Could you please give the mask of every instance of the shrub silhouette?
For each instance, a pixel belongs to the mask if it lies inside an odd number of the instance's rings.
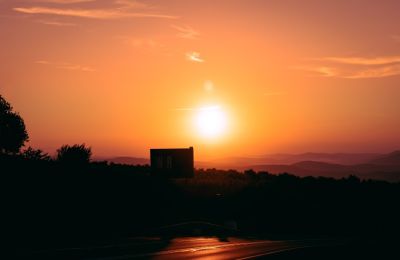
[[[70,165],[84,165],[89,163],[91,158],[92,153],[90,147],[86,147],[84,143],[80,145],[76,144],[72,146],[67,145],[63,145],[61,148],[57,150],[57,161],[63,164]]]
[[[29,138],[28,134],[26,130],[24,122],[22,118],[18,113],[14,112],[12,107],[0,94],[0,153],[14,154],[19,152],[20,149]]]

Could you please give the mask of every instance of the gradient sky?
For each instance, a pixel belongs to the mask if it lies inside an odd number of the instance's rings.
[[[195,147],[196,159],[201,160],[217,157],[258,155],[281,152],[297,153],[310,151],[323,152],[388,152],[400,148],[400,1],[370,1],[334,0],[330,1],[240,0],[199,1],[171,0],[0,0],[0,92],[24,118],[31,140],[29,145],[51,153],[63,144],[85,143],[93,147],[94,156],[148,156],[150,147]],[[206,107],[216,107],[226,115],[226,126],[221,136],[208,138],[199,134],[194,118]]]

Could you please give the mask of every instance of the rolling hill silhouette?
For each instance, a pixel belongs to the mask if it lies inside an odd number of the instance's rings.
[[[356,154],[336,153],[338,154],[315,153],[307,153],[295,155],[282,154],[272,155],[262,158],[231,158],[231,160],[219,161],[219,167],[229,168],[229,166],[235,169],[241,170],[252,169],[256,171],[267,171],[274,174],[279,174],[285,172],[304,177],[307,176],[319,176],[337,178],[343,178],[351,175],[355,175],[363,179],[371,179],[384,180],[394,182],[400,181],[400,151],[395,151],[388,154],[376,154],[370,153]],[[282,161],[286,163],[273,163]]]
[[[309,161],[322,162],[334,164],[349,165],[361,164],[366,163],[379,157],[384,155],[376,153],[317,153],[307,152],[309,153],[295,154],[271,154],[258,157],[230,157],[222,158],[200,163],[198,163],[199,167],[211,167],[227,169],[230,168],[241,167],[244,165],[259,165],[264,164],[287,165],[301,162],[305,161]]]

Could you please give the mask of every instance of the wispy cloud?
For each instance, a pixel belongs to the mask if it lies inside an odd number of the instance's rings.
[[[217,105],[213,106],[209,106],[193,108],[193,107],[179,108],[175,108],[172,110],[181,111],[208,111],[217,110],[221,109],[221,107]]]
[[[298,66],[293,68],[296,69],[311,72],[315,75],[317,76],[332,77],[337,75],[337,72],[335,68],[323,66]]]
[[[53,64],[51,62],[44,60],[41,60],[34,62],[38,64],[48,65]]]
[[[315,73],[316,76],[333,77],[352,79],[381,78],[392,76],[400,75],[400,55],[394,55],[390,56],[364,57],[328,57],[309,59],[315,64],[304,66],[295,67],[298,69]]]
[[[382,78],[391,76],[400,75],[400,64],[395,64],[397,65],[392,65],[381,67],[373,68],[357,71],[353,73],[346,76],[342,76],[345,78],[354,79],[375,78]]]
[[[326,57],[315,60],[327,61],[339,63],[349,64],[356,65],[381,65],[393,63],[399,63],[400,61],[400,56],[385,56],[381,57],[374,57],[370,58],[360,57]]]
[[[200,53],[196,52],[190,52],[186,53],[186,57],[187,59],[188,60],[193,62],[202,63],[205,61],[202,57],[201,59]]]
[[[178,31],[177,36],[181,38],[188,39],[192,39],[190,40],[197,39],[200,34],[200,33],[196,31],[192,28],[188,26],[182,26],[172,25],[170,26]]]
[[[53,66],[58,69],[73,70],[87,72],[92,72],[96,71],[95,69],[91,67],[78,64],[69,63],[65,62],[53,62],[45,60],[38,60],[40,61],[36,61],[35,63],[43,65]]]
[[[14,11],[22,13],[44,15],[63,16],[78,17],[82,18],[99,19],[109,19],[132,18],[149,18],[172,19],[176,19],[179,17],[171,15],[153,12],[149,12],[149,6],[140,2],[136,1],[119,0],[115,0],[112,7],[94,9],[88,8],[77,8],[55,7],[41,6],[21,7],[17,7],[13,8]],[[74,3],[80,3],[86,1],[73,0],[69,1],[65,0],[55,0],[50,2],[61,4]]]
[[[56,26],[75,26],[78,24],[72,23],[63,22],[48,20],[38,20],[37,22],[42,24]]]
[[[53,3],[58,4],[74,4],[78,3],[93,2],[97,0],[35,0],[35,2]]]
[[[153,8],[149,5],[145,3],[133,0],[115,0],[114,3],[121,6],[120,8],[127,9],[132,8],[145,9],[149,9]]]
[[[140,38],[128,36],[119,36],[116,38],[118,38],[122,39],[124,43],[130,45],[134,47],[144,47],[151,48],[164,47],[164,45],[158,41],[155,40],[150,38]]]
[[[29,7],[25,8],[23,7],[14,8],[15,11],[23,13],[32,14],[43,14],[63,16],[69,16],[85,18],[100,19],[107,19],[130,18],[156,18],[171,19],[175,19],[178,17],[169,15],[161,14],[150,13],[130,12],[126,12],[116,9],[63,9],[59,8],[37,7]]]

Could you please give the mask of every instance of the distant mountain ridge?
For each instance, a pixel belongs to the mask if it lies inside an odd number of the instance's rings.
[[[366,163],[383,155],[376,153],[310,153],[294,154],[274,154],[266,155],[258,157],[230,157],[213,160],[207,163],[221,167],[225,167],[240,166],[244,164],[292,164],[304,161],[310,161],[330,163],[335,164],[350,165]]]
[[[121,164],[132,165],[143,165],[150,164],[150,160],[146,158],[135,157],[121,156],[119,157],[117,157],[105,159],[105,161],[107,161],[111,163]]]
[[[387,154],[367,153],[350,154],[342,153],[328,154],[330,153],[307,153],[291,155],[289,154],[281,154],[269,155],[257,158],[235,157],[216,160],[204,164],[208,166],[213,165],[213,167],[218,168],[243,170],[252,169],[256,171],[268,171],[269,173],[278,174],[285,172],[304,177],[307,176],[320,176],[336,178],[342,178],[351,175],[355,175],[363,179],[377,179],[395,182],[400,182],[400,151],[395,151]]]
[[[400,150],[399,150],[388,154],[380,156],[375,159],[370,161],[370,163],[380,165],[400,165]]]
[[[276,154],[259,157],[232,157],[206,161],[195,161],[195,168],[202,168],[235,169],[241,171],[251,169],[258,171],[267,171],[274,174],[284,173],[285,172],[300,176],[320,176],[336,178],[346,177],[350,175],[355,175],[364,179],[378,179],[396,182],[400,182],[400,150],[386,154],[364,153],[351,154],[343,153],[333,153],[335,154],[323,153],[283,154]],[[150,160],[146,158],[121,156],[104,160],[114,163],[133,165],[146,165],[150,164]]]

